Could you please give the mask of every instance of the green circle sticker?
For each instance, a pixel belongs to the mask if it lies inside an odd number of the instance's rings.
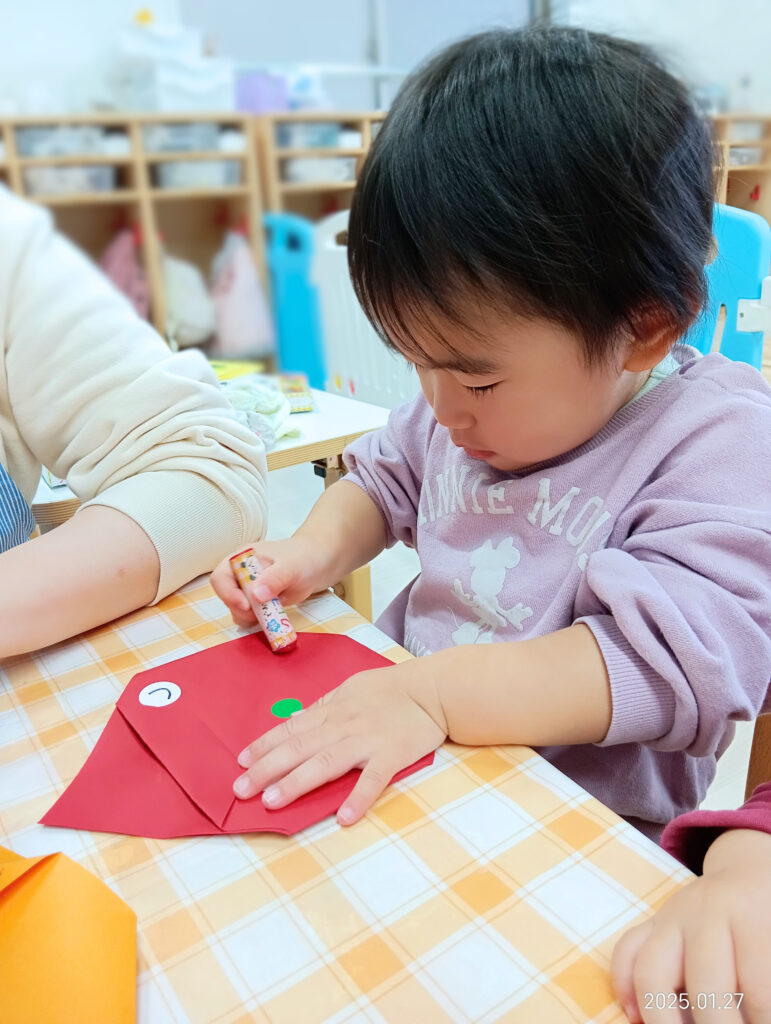
[[[282,718],[288,718],[294,713],[302,709],[302,704],[297,698],[285,698],[274,703],[271,708],[271,712],[275,717]]]

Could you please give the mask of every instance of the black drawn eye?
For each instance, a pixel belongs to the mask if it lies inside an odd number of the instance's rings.
[[[181,689],[176,683],[168,681],[160,681],[146,685],[140,692],[138,696],[139,703],[146,707],[161,708],[166,707],[176,702],[181,695]]]

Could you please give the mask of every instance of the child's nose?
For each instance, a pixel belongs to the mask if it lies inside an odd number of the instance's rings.
[[[462,386],[456,382],[438,381],[434,380],[433,384],[431,400],[432,409],[437,422],[448,429],[459,431],[466,430],[473,426],[475,418],[468,404],[468,396]]]

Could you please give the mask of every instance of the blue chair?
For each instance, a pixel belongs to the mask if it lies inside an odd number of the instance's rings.
[[[719,351],[729,359],[746,362],[760,370],[763,344],[763,331],[739,331],[740,320],[739,300],[760,300],[762,281],[771,271],[771,228],[763,217],[738,208],[716,203],[713,230],[717,244],[717,257],[706,269],[709,289],[708,303],[702,315],[682,339],[705,354],[711,350],[720,307],[725,305],[727,313]]]

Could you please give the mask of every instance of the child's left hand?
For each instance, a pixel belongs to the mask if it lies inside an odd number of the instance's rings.
[[[299,712],[255,741],[240,754],[237,762],[248,771],[234,782],[234,793],[241,798],[249,798],[264,790],[263,801],[270,809],[283,807],[309,791],[356,768],[363,771],[351,793],[338,811],[338,821],[346,826],[355,822],[372,806],[396,773],[438,747],[447,736],[447,726],[426,659],[416,660],[356,674],[307,709]]]
[[[739,829],[723,833],[706,852],[703,874],[675,893],[651,919],[627,932],[616,945],[610,966],[616,996],[630,1022],[652,1024],[693,1019],[696,1024],[709,1022],[771,1024],[771,984],[768,967],[771,950],[768,922],[771,911],[771,834]]]

